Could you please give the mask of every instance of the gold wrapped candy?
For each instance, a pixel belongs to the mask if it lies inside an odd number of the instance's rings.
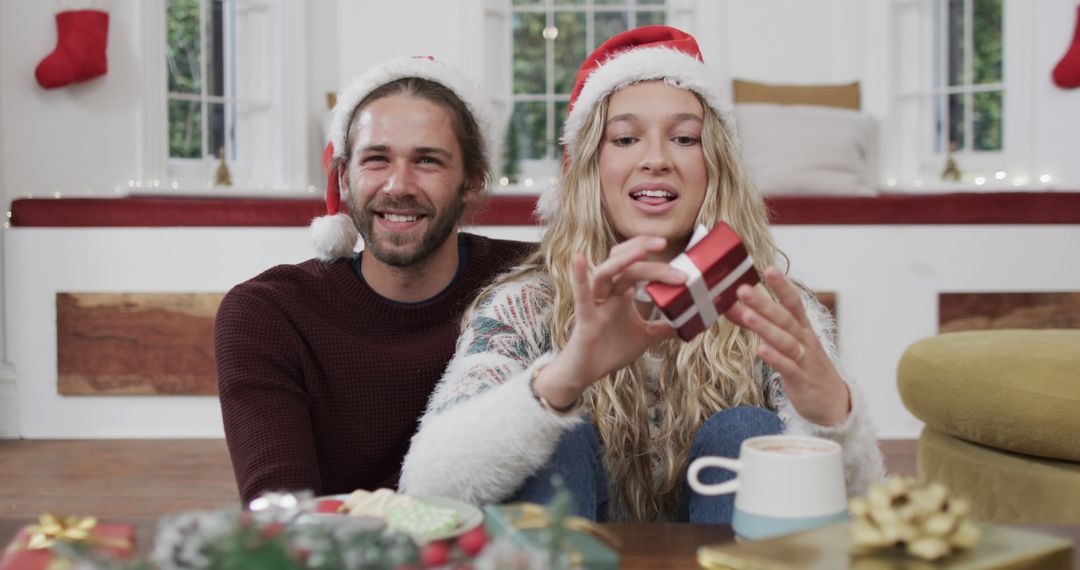
[[[939,483],[918,483],[912,478],[894,477],[881,484],[872,485],[865,496],[850,500],[852,550],[856,555],[878,550],[898,547],[915,557],[930,561],[939,560],[957,550],[969,549],[979,541],[980,531],[968,518],[969,504],[962,499],[948,497],[948,490]]]

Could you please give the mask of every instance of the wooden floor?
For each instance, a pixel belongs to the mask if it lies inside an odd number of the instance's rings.
[[[188,510],[221,508],[237,505],[239,500],[224,440],[0,440],[0,516],[33,518],[42,513],[89,514],[111,519],[157,515]],[[881,443],[890,474],[913,475],[915,470],[915,440],[889,440]]]

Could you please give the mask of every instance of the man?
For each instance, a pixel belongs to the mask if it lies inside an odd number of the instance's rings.
[[[309,489],[320,495],[396,485],[401,462],[429,396],[453,354],[463,311],[480,287],[508,268],[533,247],[529,244],[489,239],[456,231],[465,207],[477,199],[489,178],[489,130],[481,96],[447,65],[423,57],[390,61],[360,76],[341,93],[331,125],[331,140],[326,152],[328,214],[312,222],[312,234],[320,257],[297,265],[279,265],[232,289],[219,307],[215,329],[215,350],[225,431],[241,497],[246,502],[266,490]],[[363,239],[363,252],[353,254],[358,235]]]

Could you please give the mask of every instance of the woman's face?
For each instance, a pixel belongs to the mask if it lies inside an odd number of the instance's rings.
[[[705,196],[708,178],[701,140],[704,114],[702,104],[692,92],[671,86],[661,81],[648,81],[631,86],[611,94],[608,106],[605,128],[598,159],[602,198],[608,218],[622,239],[643,235],[664,237],[669,241],[664,256],[667,261],[683,250]]]

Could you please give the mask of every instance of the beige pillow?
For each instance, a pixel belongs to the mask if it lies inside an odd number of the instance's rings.
[[[820,106],[763,104],[736,104],[735,115],[741,143],[744,164],[752,181],[765,195],[875,195],[876,124],[872,118],[858,111]]]
[[[733,83],[734,103],[765,103],[789,105],[813,105],[857,110],[861,109],[860,96],[860,85],[858,81],[847,84],[823,85],[792,85],[759,83],[735,79]]]

